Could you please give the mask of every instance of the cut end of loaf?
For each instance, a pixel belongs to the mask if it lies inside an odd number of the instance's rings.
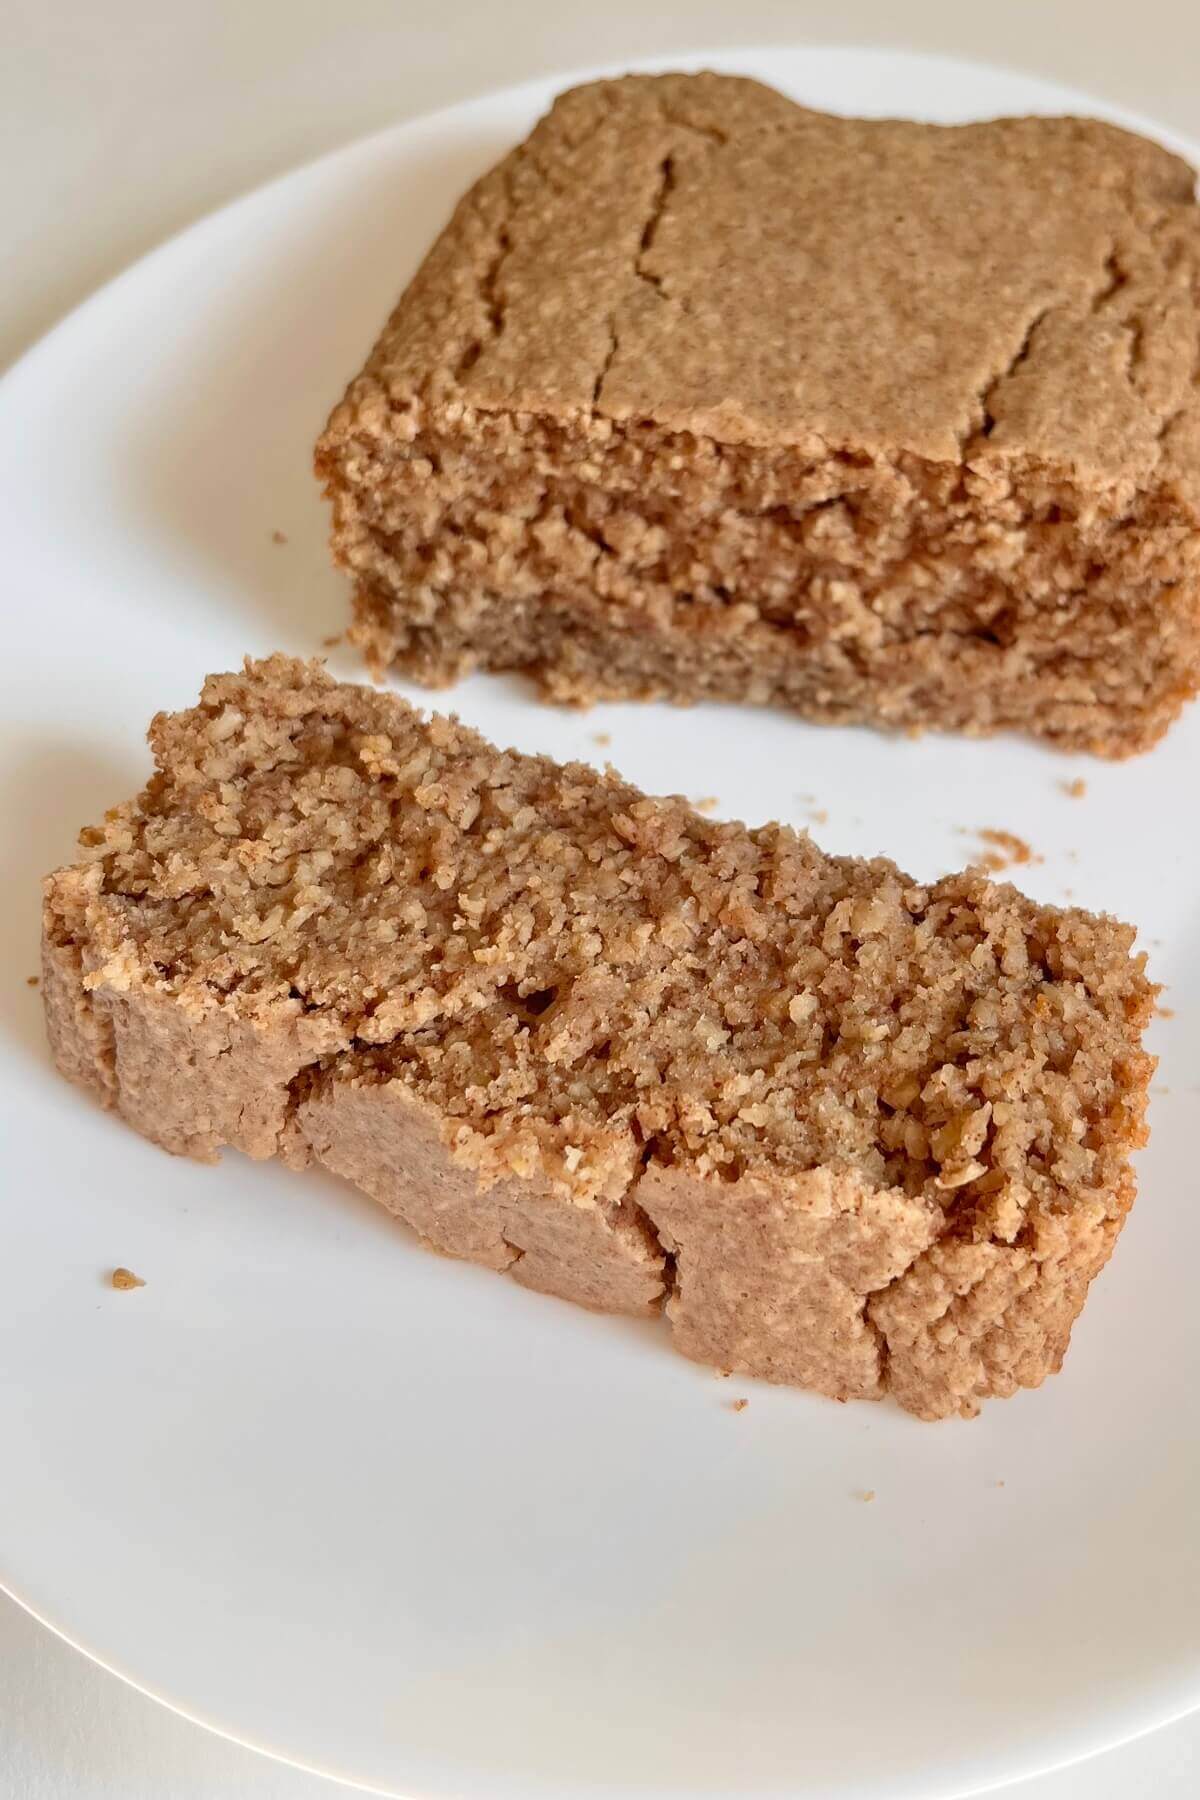
[[[953,128],[817,115],[750,81],[679,75],[593,84],[564,95],[529,138],[462,200],[317,445],[317,468],[333,506],[333,554],[356,582],[357,638],[372,659],[439,686],[474,667],[527,670],[556,701],[615,696],[751,700],[788,706],[814,719],[971,732],[1027,731],[1064,748],[1118,757],[1146,749],[1167,729],[1200,681],[1200,227],[1192,171],[1157,145],[1092,120],[1010,119]]]

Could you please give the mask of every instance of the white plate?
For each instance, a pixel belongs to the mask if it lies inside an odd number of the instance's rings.
[[[898,1412],[719,1380],[669,1353],[662,1329],[591,1317],[478,1270],[426,1256],[383,1213],[334,1182],[228,1157],[219,1171],[172,1161],[60,1084],[47,1065],[36,993],[36,877],[71,853],[74,828],[138,786],[148,766],[141,732],[154,709],[191,702],[203,673],[277,646],[308,653],[343,625],[347,594],[329,566],[308,453],[325,412],[459,190],[529,126],[559,83],[539,82],[394,129],[288,177],[195,227],[103,291],[24,360],[0,391],[0,489],[7,596],[0,766],[7,793],[1,1098],[5,1113],[0,1330],[0,1572],[14,1594],[91,1655],[191,1716],[264,1749],[392,1794],[570,1800],[583,1796],[950,1796],[1069,1760],[1157,1724],[1200,1702],[1195,1276],[1200,1254],[1194,1147],[1200,1008],[1200,845],[1194,827],[1200,710],[1149,757],[1120,767],[1074,762],[1017,742],[894,741],[740,709],[607,707],[587,716],[538,708],[518,682],[476,679],[455,692],[453,706],[499,741],[601,759],[600,730],[622,770],[650,789],[679,789],[755,819],[828,810],[817,834],[831,849],[890,853],[924,877],[968,859],[980,825],[1019,831],[1046,859],[1022,872],[1035,894],[1083,899],[1139,921],[1177,1016],[1153,1030],[1163,1061],[1139,1205],[1080,1325],[1064,1376],[967,1424],[921,1425]],[[1018,75],[886,52],[778,50],[705,59],[764,77],[816,106],[946,119],[1092,105]],[[142,1291],[114,1294],[104,1273],[122,1262],[146,1277]]]

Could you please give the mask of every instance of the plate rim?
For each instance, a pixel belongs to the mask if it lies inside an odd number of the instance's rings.
[[[1137,110],[1016,63],[880,41],[865,43],[784,38],[720,45],[543,70],[517,81],[488,81],[441,105],[421,108],[307,156],[259,182],[248,184],[170,229],[57,316],[0,371],[0,426],[6,406],[21,383],[36,378],[38,366],[78,324],[171,255],[184,240],[197,237],[232,214],[334,164],[371,156],[406,133],[437,128],[468,108],[545,89],[556,90],[627,73],[656,73],[705,66],[720,72],[729,65],[781,53],[890,59],[953,73],[999,74],[1040,93],[1057,108],[1087,113],[1149,137],[1184,157],[1200,171],[1200,142]],[[410,1790],[374,1784],[242,1733],[165,1693],[96,1650],[20,1591],[0,1566],[0,1592],[61,1641],[110,1676],[194,1726],[281,1765],[384,1800],[416,1800]],[[1163,1705],[1131,1700],[1120,1715],[1128,1722],[1111,1734],[1104,1729],[1088,1746],[1048,1760],[1035,1747],[1001,1773],[961,1787],[947,1768],[923,1786],[923,1800],[969,1800],[1083,1764],[1200,1713],[1200,1671],[1184,1678],[1191,1694],[1181,1701],[1162,1686]]]
[[[416,1793],[378,1785],[295,1756],[286,1750],[255,1741],[197,1712],[96,1653],[10,1586],[0,1574],[0,1593],[66,1646],[127,1687],[182,1720],[230,1744],[302,1774],[329,1781],[351,1793],[361,1793],[383,1800],[420,1800]],[[1110,1742],[999,1778],[966,1787],[926,1788],[923,1800],[980,1800],[981,1796],[1019,1789],[1024,1783],[1079,1767],[1200,1714],[1200,1696],[1194,1702],[1155,1717]]]

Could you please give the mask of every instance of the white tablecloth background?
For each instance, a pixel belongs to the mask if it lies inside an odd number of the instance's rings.
[[[1020,67],[1105,95],[1200,140],[1200,0],[969,0],[847,0],[839,7],[808,0],[463,0],[4,0],[0,38],[0,237],[6,278],[0,291],[0,364],[7,362],[99,283],[195,216],[296,163],[394,120],[532,75],[656,52],[763,42],[870,42],[972,55]],[[184,1722],[85,1661],[0,1596],[0,1800],[317,1800],[334,1786],[267,1761]],[[1134,1745],[1019,1788],[1021,1800],[1191,1800],[1200,1786],[1199,1714]]]

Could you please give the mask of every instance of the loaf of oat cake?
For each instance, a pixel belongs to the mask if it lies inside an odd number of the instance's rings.
[[[333,506],[333,553],[357,584],[355,635],[372,658],[437,686],[475,667],[527,670],[558,701],[630,696],[775,701],[815,719],[970,731],[1027,730],[1068,748],[1118,757],[1152,745],[1196,689],[1200,660],[1200,223],[1191,168],[1152,142],[1094,120],[1034,117],[952,127],[823,116],[751,81],[708,74],[622,78],[568,91],[520,147],[466,194],[320,437],[315,461]]]
[[[526,1285],[607,1311],[667,1314],[679,1350],[702,1361],[846,1399],[890,1393],[922,1418],[963,1413],[1058,1369],[1089,1283],[1108,1258],[1135,1191],[1129,1153],[1141,1142],[1151,1061],[1139,1044],[1154,998],[1129,928],[1111,919],[1037,904],[973,871],[923,886],[887,862],[828,856],[790,828],[712,822],[677,798],[649,799],[612,773],[497,749],[449,718],[425,719],[396,696],[334,682],[320,666],[277,657],[208,680],[196,709],[155,718],[149,733],[158,769],[141,795],[81,834],[82,859],[46,882],[44,995],[50,1038],[59,1069],[168,1150],[210,1161],[223,1146],[334,1170],[377,1198],[437,1250],[508,1271]]]

